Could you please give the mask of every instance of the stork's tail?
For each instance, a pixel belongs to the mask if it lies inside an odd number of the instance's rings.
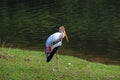
[[[49,62],[51,60],[58,48],[57,46],[56,48],[54,48],[52,52],[48,53],[46,53],[47,58],[47,62]]]

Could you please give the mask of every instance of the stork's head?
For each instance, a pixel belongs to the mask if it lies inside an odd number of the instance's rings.
[[[66,32],[64,26],[60,26],[59,31],[63,33],[64,37],[65,37],[67,42],[69,42]]]

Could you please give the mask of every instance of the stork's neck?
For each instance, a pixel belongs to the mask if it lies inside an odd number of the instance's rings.
[[[64,32],[59,32],[62,34],[63,38],[65,37]]]

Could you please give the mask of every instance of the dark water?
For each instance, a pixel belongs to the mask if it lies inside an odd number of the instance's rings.
[[[120,65],[120,26],[120,20],[119,16],[120,12],[119,5],[120,2],[111,1],[109,2],[102,0],[94,3],[87,0],[79,2],[81,0],[76,0],[72,2],[72,0],[68,0],[64,1],[64,0],[60,1],[54,0],[1,0],[0,3],[0,44],[4,42],[5,41],[10,43],[14,43],[13,45],[23,49],[36,50],[40,50],[44,51],[44,47],[45,41],[49,35],[57,31],[59,26],[64,24],[66,26],[66,30],[68,34],[69,40],[70,42],[67,44],[64,40],[63,45],[60,49],[60,54],[73,56],[85,59],[90,61],[103,63],[106,64],[111,64]]]

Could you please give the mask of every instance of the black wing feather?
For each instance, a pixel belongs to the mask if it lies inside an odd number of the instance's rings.
[[[48,56],[47,57],[47,62],[49,62],[52,58],[59,47],[56,47],[56,49],[55,47],[51,53],[47,53],[50,55]]]

